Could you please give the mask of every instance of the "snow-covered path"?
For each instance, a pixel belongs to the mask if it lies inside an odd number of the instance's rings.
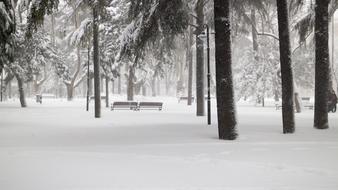
[[[187,107],[184,103],[178,104],[175,99],[165,99],[165,111],[116,111],[112,112],[103,108],[103,119],[93,119],[93,113],[84,111],[83,99],[72,102],[48,101],[41,105],[30,102],[30,108],[20,109],[17,102],[0,103],[0,190],[92,190],[115,189],[174,189],[182,190],[227,189],[231,190],[256,189],[333,190],[338,189],[338,114],[330,114],[330,129],[321,131],[312,128],[313,114],[309,109],[297,115],[297,132],[291,135],[283,135],[281,127],[281,112],[270,108],[263,108],[241,105],[238,108],[240,138],[235,141],[218,141],[217,136],[217,126],[206,126],[206,118],[198,118],[194,116],[194,107]],[[212,120],[215,124],[215,114]]]

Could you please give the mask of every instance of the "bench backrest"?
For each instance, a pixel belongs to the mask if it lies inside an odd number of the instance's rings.
[[[310,97],[302,97],[301,100],[304,101],[310,101]]]
[[[116,106],[137,106],[137,102],[114,102],[113,105]]]
[[[181,97],[178,99],[183,100],[188,100],[188,97]],[[194,97],[191,97],[191,99],[194,99]]]
[[[163,103],[161,102],[141,102],[140,101],[139,106],[150,106],[159,107],[163,105]]]

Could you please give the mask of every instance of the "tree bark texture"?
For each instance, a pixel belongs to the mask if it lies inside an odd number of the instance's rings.
[[[95,6],[93,9],[93,21],[94,19],[93,26],[93,55],[94,75],[94,87],[95,107],[95,118],[100,118],[101,116],[101,104],[100,85],[100,72],[99,53],[99,47],[98,39],[99,41],[98,22],[98,16],[97,9]]]
[[[328,104],[329,78],[329,66],[330,68],[329,61],[329,33],[328,29],[329,21],[329,15],[328,10],[329,0],[316,0],[315,15],[315,98],[314,123],[314,127],[318,129],[325,129],[329,127],[328,122]]]
[[[130,66],[129,69],[128,83],[127,92],[127,100],[129,101],[133,101],[134,99],[134,70],[133,66]]]
[[[110,81],[109,77],[106,76],[105,79],[105,88],[106,92],[105,90],[106,98],[105,100],[106,108],[110,107],[109,106],[109,79]]]
[[[17,74],[15,75],[18,83],[18,86],[19,96],[21,107],[27,107],[25,96],[24,90],[24,86],[23,79]]]
[[[217,104],[218,130],[220,139],[229,140],[233,140],[237,138],[236,126],[237,126],[235,105],[234,98],[234,94],[232,72],[232,61],[231,38],[230,13],[230,0],[215,0],[214,3],[215,32],[216,66],[217,100]]]
[[[189,29],[189,35],[188,40],[189,40],[187,49],[187,53],[188,71],[188,99],[187,103],[189,106],[192,105],[192,89],[193,71],[193,56],[192,52],[193,38],[193,32],[191,26]]]
[[[203,31],[204,29],[204,0],[198,0],[196,4],[195,11],[197,16],[197,20],[196,39],[196,106],[197,104],[196,115],[199,116],[204,116],[205,114],[205,100],[204,85],[205,81],[204,64],[204,44],[203,40],[198,37]]]
[[[278,21],[280,50],[280,62],[281,68],[282,90],[282,106],[283,128],[283,133],[292,133],[295,131],[294,110],[294,102],[293,78],[292,65],[291,54],[290,35],[289,26],[288,5],[287,0],[277,0]]]

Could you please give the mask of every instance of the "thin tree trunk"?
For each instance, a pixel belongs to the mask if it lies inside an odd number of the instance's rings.
[[[55,17],[53,13],[51,15],[51,19],[52,27],[51,25],[52,33],[51,31],[52,42],[52,46],[55,46]]]
[[[99,53],[99,45],[98,41],[99,39],[98,22],[98,18],[97,7],[94,7],[93,10],[93,55],[94,75],[94,86],[95,106],[95,118],[100,118],[101,116],[101,104],[100,85],[100,72]]]
[[[259,60],[258,53],[258,49],[259,47],[258,42],[258,38],[256,28],[256,13],[255,9],[252,9],[251,12],[252,29],[252,35],[253,45],[254,55],[255,53],[254,58],[256,62],[257,65]]]
[[[156,86],[157,90],[157,94],[158,96],[161,95],[161,81],[159,77],[157,77],[157,88]]]
[[[24,87],[24,84],[22,78],[17,74],[15,75],[18,83],[18,86],[19,96],[21,107],[27,107],[25,96],[23,85]]]
[[[119,73],[120,75],[118,77],[118,94],[121,94],[122,90],[121,89],[121,80],[122,76],[121,73],[121,69],[119,66]]]
[[[156,78],[154,75],[152,82],[151,80],[151,84],[152,96],[155,97],[156,97]]]
[[[203,32],[204,24],[204,0],[198,0],[196,4],[195,10],[197,17],[197,23],[198,29],[197,27],[196,44],[196,101],[197,105],[196,114],[198,116],[204,116],[205,114],[205,105],[204,84],[205,80],[204,67],[204,41],[197,36]]]
[[[105,88],[106,92],[104,93],[106,93],[106,97],[105,101],[107,109],[109,106],[109,79],[110,81],[109,77],[106,76],[105,79],[105,86],[106,84]]]
[[[216,69],[217,96],[218,131],[220,139],[229,140],[233,140],[237,138],[236,126],[237,126],[235,105],[234,98],[234,94],[232,72],[232,56],[230,16],[230,0],[214,0],[214,7],[215,29]]]
[[[134,99],[134,70],[133,66],[130,66],[129,69],[128,85],[127,90],[127,100],[129,101],[133,101]]]
[[[293,83],[293,77],[292,66],[290,44],[289,18],[288,13],[288,7],[287,0],[277,0],[278,18],[280,52],[281,75],[282,81],[282,106],[283,128],[283,133],[294,133],[295,129],[294,114],[294,101],[293,94],[294,96]]]
[[[111,91],[113,95],[114,93],[115,95],[115,79],[113,79],[111,83],[112,83],[112,87],[111,85],[112,89]]]
[[[192,89],[193,71],[193,57],[192,53],[193,35],[192,29],[190,26],[189,31],[189,39],[187,51],[188,70],[188,99],[187,103],[189,106],[192,105]]]
[[[329,80],[329,48],[328,41],[329,43],[328,34],[328,30],[329,20],[328,15],[329,17],[328,10],[329,0],[316,0],[315,15],[315,52],[316,56],[315,61],[315,99],[314,122],[314,127],[318,129],[326,129],[329,127],[328,120],[328,102]]]
[[[8,84],[8,98],[11,99],[12,97],[12,87],[11,83],[13,82],[9,81]]]

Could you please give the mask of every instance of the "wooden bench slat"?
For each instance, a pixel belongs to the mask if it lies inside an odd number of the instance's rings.
[[[138,106],[138,110],[145,109],[157,109],[161,111],[163,106],[163,103],[161,102],[140,102]]]
[[[121,102],[114,102],[111,106],[111,110],[118,109],[123,109],[121,108],[127,109],[136,110],[138,106],[138,103],[136,102],[123,102],[119,101]]]

